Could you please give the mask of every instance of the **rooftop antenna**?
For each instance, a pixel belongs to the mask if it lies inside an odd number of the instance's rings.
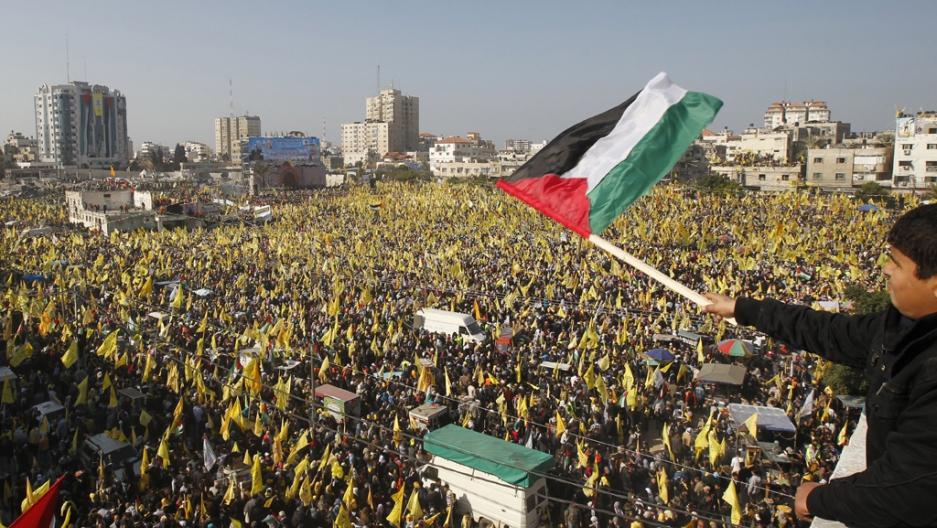
[[[66,51],[66,83],[70,83],[70,68],[69,45],[69,40],[67,32],[65,37]]]
[[[378,63],[377,68],[377,94],[381,93],[380,92],[380,66]]]
[[[84,78],[85,82],[88,82],[87,67],[87,63],[86,59],[83,59],[84,74]]]
[[[326,136],[326,121],[327,120],[323,119],[322,124],[322,139],[325,140]]]

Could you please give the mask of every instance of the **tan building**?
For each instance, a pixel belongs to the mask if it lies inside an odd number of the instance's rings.
[[[378,153],[382,155],[391,152],[400,152],[417,150],[419,138],[419,98],[415,96],[404,96],[399,90],[391,89],[384,89],[375,97],[366,98],[366,121],[388,123],[387,150]]]
[[[922,190],[937,183],[937,112],[931,111],[924,111],[911,115],[903,114],[897,117],[894,144],[893,187],[897,189],[911,190],[913,189]]]
[[[731,164],[742,154],[754,154],[760,161],[786,164],[790,161],[791,155],[792,143],[790,134],[785,131],[774,132],[755,129],[749,129],[738,136],[728,136],[724,144],[726,149],[726,160]]]
[[[346,166],[377,161],[390,152],[402,152],[417,151],[420,144],[419,129],[419,98],[415,96],[407,96],[394,89],[380,90],[379,96],[366,98],[365,121],[342,124],[342,152]]]
[[[797,187],[801,183],[802,164],[782,166],[744,166],[731,165],[710,167],[713,173],[723,175],[747,188],[765,191],[786,191]]]
[[[244,116],[216,118],[214,122],[215,130],[215,152],[219,159],[226,159],[230,161],[239,161],[242,155],[241,146],[248,138],[262,135],[261,122],[259,116]]]
[[[809,149],[807,153],[807,164],[806,185],[813,187],[818,187],[828,190],[845,190],[860,186],[868,182],[875,182],[887,185],[891,180],[891,162],[889,149],[881,147],[859,149],[841,148]]]

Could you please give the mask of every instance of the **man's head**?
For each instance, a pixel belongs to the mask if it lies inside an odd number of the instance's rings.
[[[885,264],[884,272],[888,280],[887,285],[892,304],[906,317],[917,319],[937,312],[937,204],[919,206],[900,217],[890,231],[887,237],[889,261]]]

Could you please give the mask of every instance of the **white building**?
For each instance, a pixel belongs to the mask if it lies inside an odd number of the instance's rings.
[[[11,131],[7,137],[3,147],[3,154],[10,160],[16,163],[29,163],[38,160],[38,143],[35,138],[27,137],[20,133]]]
[[[101,85],[92,85],[78,81],[67,84],[41,86],[34,97],[36,134],[40,161],[62,166],[91,166],[105,167],[123,164],[129,160],[130,150],[127,130],[126,99],[120,92]]]
[[[777,101],[771,104],[764,115],[764,128],[771,130],[781,126],[793,126],[797,124],[803,125],[809,122],[829,122],[831,115],[830,111],[825,101],[810,100],[801,102]]]
[[[190,162],[197,162],[206,161],[211,158],[211,152],[208,146],[203,143],[191,141],[187,141],[184,143],[184,147],[186,154],[186,159]]]
[[[119,189],[115,190],[85,191],[65,191],[69,222],[83,225],[87,228],[108,235],[114,231],[128,231],[144,228],[156,228],[155,214],[152,210],[152,195],[148,192],[138,192],[128,189]]]
[[[486,167],[465,167],[465,163],[485,163],[498,159],[498,153],[491,141],[482,139],[478,132],[469,132],[466,137],[454,136],[447,137],[437,140],[429,152],[430,171],[435,175],[440,176],[462,175],[466,169],[470,169],[470,175],[481,175]],[[446,167],[451,164],[463,164],[458,166]]]
[[[931,111],[922,111],[913,116],[905,114],[900,114],[896,121],[892,186],[897,189],[924,189],[937,183],[937,112]]]
[[[801,180],[801,164],[785,166],[740,166],[736,165],[726,166],[712,166],[711,171],[716,174],[723,175],[747,188],[765,191],[786,191],[797,187]]]
[[[215,151],[219,159],[230,160],[240,160],[242,156],[241,148],[243,143],[250,137],[262,136],[261,119],[257,116],[244,115],[235,117],[217,117],[214,122],[215,136]]]
[[[140,160],[148,159],[155,154],[157,162],[162,162],[168,158],[172,157],[174,150],[169,147],[152,142],[145,141],[141,143],[138,151],[136,152],[135,159]]]

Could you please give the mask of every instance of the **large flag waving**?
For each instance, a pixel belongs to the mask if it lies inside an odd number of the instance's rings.
[[[497,182],[499,187],[586,238],[602,231],[620,214],[666,174],[714,117],[723,104],[721,100],[706,94],[688,91],[672,83],[666,73],[659,73],[642,90],[618,106],[572,126],[555,138],[512,175]]]
[[[56,510],[56,501],[59,488],[65,477],[62,475],[42,497],[26,510],[11,524],[9,528],[43,528],[49,526]]]

